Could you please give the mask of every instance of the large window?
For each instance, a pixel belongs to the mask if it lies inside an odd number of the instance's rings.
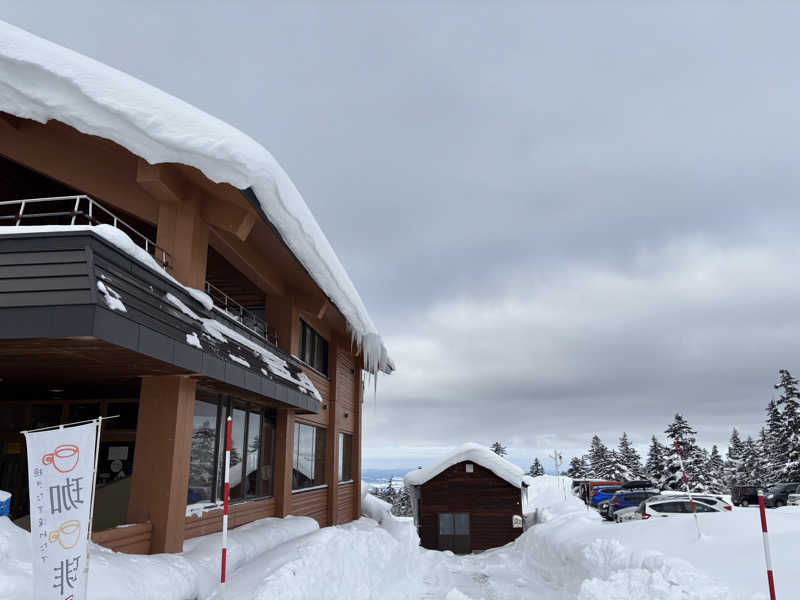
[[[327,375],[328,369],[328,342],[318,333],[301,319],[300,324],[300,359],[313,368],[323,374]]]
[[[339,433],[339,442],[338,455],[339,459],[338,472],[338,478],[339,482],[352,481],[352,435],[343,433]]]
[[[325,429],[303,424],[296,423],[294,429],[293,466],[293,490],[299,490],[325,484]]]
[[[260,406],[243,402],[233,398],[198,389],[194,416],[189,481],[188,504],[217,501],[223,499],[226,418],[231,415],[230,501],[273,495],[273,485],[275,429],[274,418],[270,411]]]

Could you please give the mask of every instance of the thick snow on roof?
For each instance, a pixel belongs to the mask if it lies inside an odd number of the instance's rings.
[[[463,461],[469,461],[480,465],[517,488],[521,488],[524,474],[522,469],[498,455],[486,447],[476,443],[468,442],[458,447],[433,465],[412,471],[405,475],[404,480],[406,487],[421,485],[438,475],[448,468]]]
[[[44,123],[55,118],[85,133],[111,139],[152,164],[171,162],[186,164],[199,169],[212,181],[228,183],[240,189],[252,188],[264,212],[294,254],[346,319],[354,341],[362,350],[367,370],[391,371],[393,364],[364,304],[341,263],[292,181],[269,152],[249,136],[183,101],[120,71],[0,21],[0,111]]]

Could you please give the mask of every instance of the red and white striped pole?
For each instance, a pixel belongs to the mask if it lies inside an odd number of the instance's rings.
[[[702,537],[699,525],[699,520],[697,515],[693,498],[691,493],[689,484],[679,447],[676,441],[674,443],[674,447],[678,457],[684,483],[686,488],[697,529],[698,539]]]
[[[221,571],[221,598],[224,600],[225,596],[226,570],[227,546],[228,520],[229,513],[230,467],[231,441],[231,433],[232,419],[228,415],[226,425],[226,446],[225,459],[224,482],[224,489],[223,493],[224,501],[222,531]]]
[[[770,550],[769,545],[764,497],[762,490],[758,490],[759,505],[761,518],[763,541],[768,583],[770,595],[770,600],[776,600],[773,574]]]

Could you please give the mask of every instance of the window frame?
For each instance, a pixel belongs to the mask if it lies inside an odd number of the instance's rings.
[[[353,476],[353,434],[339,431],[337,441],[338,449],[337,482],[341,484],[351,483],[354,481]],[[349,454],[349,460],[347,464],[349,468],[349,477],[343,479],[343,467],[346,464],[343,459],[344,442],[345,438],[349,438],[350,443]]]
[[[261,436],[267,419],[271,422],[274,430],[277,430],[277,420],[273,409],[262,405],[208,389],[203,389],[208,396],[200,400],[207,403],[216,403],[217,409],[217,418],[215,438],[214,472],[212,486],[214,498],[200,502],[211,506],[224,501],[224,439],[227,417],[232,416],[234,409],[243,410],[245,415],[243,438],[246,447],[249,434],[250,413],[260,414]],[[243,448],[244,454],[240,463],[242,478],[240,482],[242,490],[241,495],[235,498],[229,496],[229,503],[234,504],[274,498],[275,482],[275,467],[276,455],[275,450],[276,436],[273,436],[272,468],[271,473],[272,478],[269,493],[248,496],[245,491],[247,448]],[[263,446],[260,442],[258,450],[257,473],[261,471],[262,465]],[[195,402],[199,399],[196,393]]]
[[[323,376],[328,377],[329,367],[329,342],[316,330],[302,318],[300,318],[299,342],[298,347],[298,357],[302,363]],[[317,353],[320,349],[322,354],[321,361],[324,364],[317,364]]]
[[[291,490],[292,494],[304,492],[327,487],[329,483],[327,480],[327,463],[328,459],[327,452],[327,438],[328,432],[327,428],[307,423],[295,421],[293,428],[292,453],[292,473]],[[313,448],[312,457],[314,473],[311,479],[312,484],[302,487],[295,487],[295,471],[298,471],[297,466],[299,462],[300,449],[299,446],[299,428],[304,427],[310,428],[313,432]],[[321,448],[322,465],[321,472],[322,483],[314,483],[317,478],[316,466],[317,467],[316,459],[318,455],[318,451],[317,447],[319,439],[319,432],[323,433]]]

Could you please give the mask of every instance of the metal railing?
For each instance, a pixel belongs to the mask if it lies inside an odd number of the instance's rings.
[[[172,268],[172,261],[170,255],[153,241],[87,195],[75,195],[73,196],[63,196],[25,199],[0,202],[0,226],[5,221],[10,221],[17,226],[22,225],[24,221],[47,220],[43,225],[88,225],[108,224],[124,232],[138,245],[151,255],[163,267],[168,270]],[[9,208],[18,207],[14,214],[6,214]],[[60,219],[65,219],[67,223],[56,223]]]
[[[205,281],[205,291],[211,298],[216,308],[229,318],[251,332],[277,345],[278,341],[277,336],[277,332],[273,328],[269,328],[264,319],[258,316],[209,282]]]

